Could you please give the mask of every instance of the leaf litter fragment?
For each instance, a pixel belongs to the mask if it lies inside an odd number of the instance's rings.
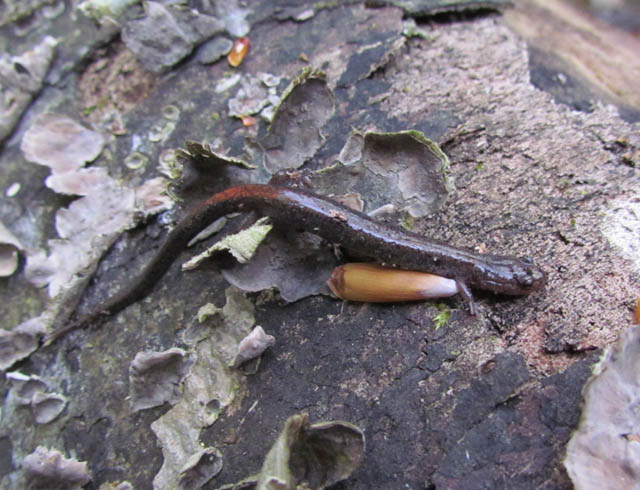
[[[259,220],[252,226],[235,234],[228,236],[217,242],[202,253],[185,262],[182,266],[183,271],[195,269],[204,260],[210,257],[216,252],[227,251],[239,262],[243,264],[248,262],[253,256],[258,247],[262,242],[273,227],[268,217],[264,217]]]
[[[183,164],[192,163],[198,166],[208,166],[213,167],[217,165],[230,165],[248,169],[254,169],[255,167],[241,159],[227,156],[212,150],[209,144],[205,143],[201,143],[194,141],[188,140],[184,144],[185,148],[176,151],[176,156]]]

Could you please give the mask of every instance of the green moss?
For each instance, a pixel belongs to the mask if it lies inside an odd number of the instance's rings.
[[[414,217],[408,214],[407,214],[403,220],[402,219],[401,225],[403,228],[410,231],[414,229],[415,225],[415,221]]]
[[[332,1],[324,1],[318,2],[313,5],[314,10],[329,9],[339,7],[340,3],[338,0],[334,0]]]
[[[433,317],[434,325],[436,330],[444,326],[450,321],[451,317],[451,311],[448,306],[443,304],[438,304],[439,313]]]
[[[10,327],[17,325],[29,318],[37,316],[43,310],[43,303],[38,295],[24,296],[21,294],[14,300],[16,304],[20,304],[19,308],[12,307],[5,310],[5,315],[3,321],[3,325]]]

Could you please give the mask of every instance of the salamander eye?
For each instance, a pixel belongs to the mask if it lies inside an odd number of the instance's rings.
[[[534,282],[533,275],[533,271],[529,268],[528,268],[523,271],[523,274],[519,274],[517,278],[518,283],[522,286],[528,287],[532,286]]]

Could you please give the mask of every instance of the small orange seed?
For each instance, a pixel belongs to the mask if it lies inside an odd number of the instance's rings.
[[[228,62],[232,67],[237,67],[241,64],[248,53],[251,46],[251,43],[248,37],[243,37],[236,40],[231,50],[228,55]]]

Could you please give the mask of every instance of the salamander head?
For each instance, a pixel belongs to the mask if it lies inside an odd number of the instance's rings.
[[[519,258],[504,256],[488,256],[482,264],[475,264],[473,272],[473,276],[470,282],[471,287],[490,291],[501,294],[512,295],[525,295],[542,288],[546,282],[546,274],[535,264],[531,258]]]

